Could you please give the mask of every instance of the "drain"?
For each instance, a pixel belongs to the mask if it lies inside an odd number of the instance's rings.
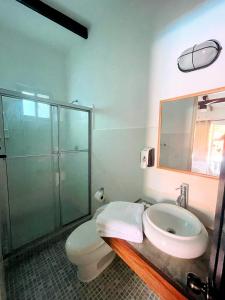
[[[171,233],[172,234],[176,234],[176,231],[172,228],[167,228],[167,232]]]

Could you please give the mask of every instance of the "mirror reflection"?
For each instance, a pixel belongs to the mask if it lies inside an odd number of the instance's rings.
[[[160,114],[161,112],[160,145],[158,167],[196,173],[211,176],[218,176],[222,157],[223,142],[225,133],[225,92],[218,92],[209,94],[202,94],[198,96],[184,98],[176,100],[169,100],[161,101]]]

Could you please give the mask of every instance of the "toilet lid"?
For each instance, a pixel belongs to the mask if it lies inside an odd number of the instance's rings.
[[[104,243],[103,239],[99,236],[96,230],[96,224],[95,220],[92,219],[84,223],[75,229],[70,235],[67,240],[67,246],[74,252],[82,252],[80,253],[90,252],[94,250],[100,246]]]

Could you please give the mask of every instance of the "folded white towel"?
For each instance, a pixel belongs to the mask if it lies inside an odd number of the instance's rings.
[[[116,202],[112,202],[108,204],[104,211],[100,213],[97,217],[96,222],[96,227],[99,234],[104,237],[114,237],[127,240],[133,242],[141,243],[143,240],[142,219],[142,215],[144,210],[144,204],[116,201]]]

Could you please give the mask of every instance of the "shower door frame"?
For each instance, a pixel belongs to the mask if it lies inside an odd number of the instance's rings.
[[[0,192],[0,200],[1,198],[0,211],[1,215],[0,218],[1,240],[7,238],[6,243],[2,243],[2,248],[5,248],[6,255],[10,255],[10,253],[22,249],[38,240],[45,238],[60,231],[60,229],[68,227],[74,224],[75,225],[80,223],[83,219],[90,218],[92,209],[91,204],[91,186],[92,188],[91,168],[92,160],[91,162],[92,144],[92,114],[93,108],[74,104],[55,102],[37,97],[23,94],[24,93],[1,88],[0,89],[0,139],[3,139],[3,146],[0,150],[0,179],[2,180],[2,184],[3,188]],[[58,203],[60,217],[59,222],[59,227],[55,226],[55,230],[29,242],[20,247],[16,249],[12,249],[11,240],[12,236],[11,233],[10,216],[9,193],[8,186],[7,169],[5,140],[4,129],[3,104],[2,97],[10,97],[19,100],[25,99],[26,100],[30,100],[39,103],[44,103],[57,108],[58,136],[58,149],[57,153],[58,158],[59,184],[59,193],[58,197],[59,205]],[[61,203],[60,194],[60,158],[59,141],[60,137],[59,122],[60,108],[66,108],[71,109],[77,111],[83,111],[88,113],[88,214],[74,220],[64,225],[62,223]],[[5,224],[6,227],[5,230],[1,227]],[[2,219],[4,215],[4,222]]]

